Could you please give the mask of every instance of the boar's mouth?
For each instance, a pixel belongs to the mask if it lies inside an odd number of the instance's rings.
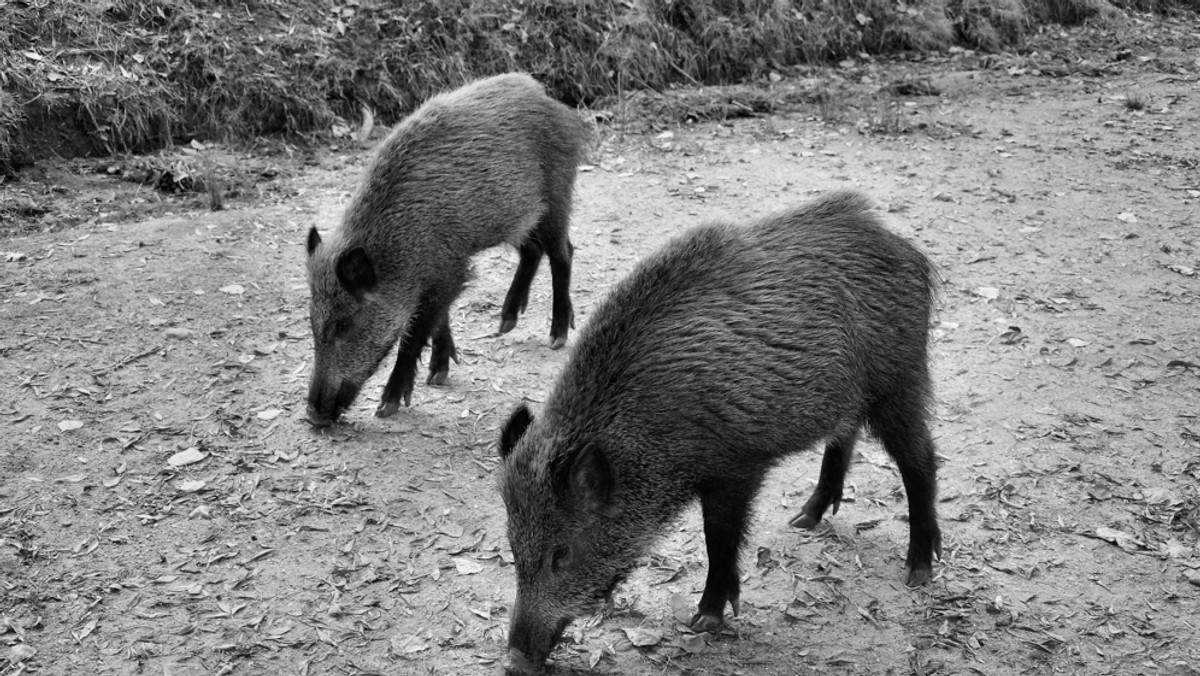
[[[324,389],[315,384],[312,389],[305,419],[312,426],[318,428],[328,427],[338,420],[341,414],[352,404],[358,393],[360,387],[349,381],[343,380],[331,398],[326,394]]]
[[[559,642],[566,628],[573,619],[566,617],[559,620],[545,643],[527,640],[533,637],[525,636],[528,644],[524,646],[517,645],[525,641],[514,640],[515,636],[510,634],[509,650],[505,666],[505,674],[512,676],[540,676],[549,672],[549,668],[546,662],[550,653]]]
[[[539,676],[549,673],[549,667],[545,664],[544,660],[539,661],[528,657],[516,649],[510,649],[504,671],[505,676]]]

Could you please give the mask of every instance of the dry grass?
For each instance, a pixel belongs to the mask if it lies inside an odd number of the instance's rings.
[[[400,3],[372,0],[337,4],[305,0],[284,5],[266,0],[232,3],[221,0],[59,0],[48,3],[8,3],[6,22],[0,28],[0,171],[51,151],[69,155],[144,151],[191,139],[230,140],[274,135],[322,134],[369,109],[387,125],[427,96],[476,76],[513,70],[531,71],[565,102],[584,105],[634,90],[661,90],[674,84],[707,85],[747,82],[795,64],[837,60],[858,54],[940,50],[955,44],[992,51],[1017,44],[1035,21],[1080,22],[1118,12],[1107,0],[913,0],[903,3],[884,0],[417,0]],[[1128,9],[1164,11],[1197,6],[1200,0],[1113,0]]]
[[[983,50],[993,52],[998,51],[1005,47],[1019,42],[1028,23],[1028,16],[1020,0],[953,0],[951,7],[956,18],[955,29],[958,36],[962,41]]]
[[[1096,18],[1104,19],[1116,16],[1119,12],[1114,5],[1105,0],[1025,0],[1024,4],[1031,18],[1038,21],[1068,24],[1078,24]]]
[[[16,132],[23,126],[24,118],[23,109],[12,95],[0,88],[0,174],[4,173],[7,169],[8,158],[14,157],[18,147],[18,141],[15,137]]]

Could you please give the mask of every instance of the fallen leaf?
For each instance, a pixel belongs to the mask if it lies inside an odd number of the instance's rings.
[[[794,606],[790,606],[784,610],[784,618],[792,622],[809,622],[818,615],[812,610],[804,608],[799,608]]]
[[[164,331],[164,336],[169,339],[183,340],[194,335],[194,332],[189,329],[176,327],[174,328],[169,328]]]
[[[198,676],[202,673],[193,664],[169,662],[162,665],[162,676]],[[157,644],[152,644],[145,642],[136,642],[127,648],[127,654],[132,659],[136,657],[141,660],[148,659],[158,653]]]
[[[1095,534],[1101,539],[1114,544],[1127,551],[1136,551],[1142,547],[1142,543],[1132,535],[1123,531],[1118,530],[1105,527],[1098,527]]]
[[[231,284],[220,288],[219,291],[230,295],[243,295],[246,289],[240,284]]]
[[[446,535],[455,538],[461,537],[464,533],[464,529],[460,524],[454,523],[439,524],[438,531]]]
[[[285,624],[272,626],[265,629],[264,633],[273,638],[278,638],[290,632],[295,627],[290,622]]]
[[[1145,502],[1149,504],[1176,504],[1182,502],[1171,490],[1164,487],[1157,487],[1144,491],[1143,496]]]
[[[181,467],[199,462],[205,459],[208,456],[195,447],[190,448],[177,452],[168,459],[168,465],[172,467]]]
[[[389,640],[389,650],[393,655],[400,656],[404,656],[427,650],[431,647],[425,640],[416,635],[410,635],[406,636],[396,635]]]
[[[36,649],[26,644],[18,644],[11,647],[9,651],[8,658],[9,662],[13,664],[18,664],[34,657],[37,653]]]
[[[1122,212],[1117,215],[1117,219],[1127,223],[1137,223],[1138,221],[1137,217],[1131,212]]]
[[[94,631],[97,625],[97,619],[93,617],[90,621],[77,631],[72,631],[71,634],[74,639],[78,642],[80,642]]]
[[[992,287],[978,287],[973,291],[978,295],[988,300],[993,300],[998,298],[999,294],[999,289]]]
[[[689,598],[683,594],[675,593],[670,597],[669,604],[671,608],[673,616],[677,621],[684,624],[688,624],[691,620],[694,614],[692,604]]]
[[[283,411],[280,409],[273,408],[262,410],[255,415],[259,419],[268,421],[273,420],[279,416]]]
[[[1002,344],[1011,345],[1016,345],[1030,340],[1027,335],[1023,333],[1019,326],[1009,326],[1006,330],[1001,333],[999,337]]]
[[[63,420],[58,423],[58,428],[63,432],[73,431],[81,428],[84,423],[79,420]]]
[[[639,627],[631,629],[627,628],[623,630],[631,644],[638,647],[646,647],[656,645],[662,641],[663,636],[660,631],[653,630]]]
[[[1098,527],[1095,532],[1100,538],[1110,542],[1116,542],[1121,539],[1132,539],[1133,536],[1122,531],[1105,527]]]
[[[243,603],[237,603],[223,600],[219,600],[217,604],[221,611],[230,616],[236,615],[241,610],[246,607],[247,604]]]
[[[208,482],[204,480],[186,480],[178,483],[177,488],[184,492],[195,492],[203,489]]]
[[[480,564],[472,559],[461,557],[454,557],[452,560],[459,575],[468,575],[477,574],[483,571],[484,567]]]
[[[1090,342],[1082,339],[1074,338],[1069,338],[1066,342],[1073,347],[1078,348],[1084,347],[1090,344]]]
[[[698,654],[704,652],[707,647],[707,639],[711,636],[706,631],[689,636],[678,635],[669,645],[675,646],[690,654]]]
[[[1171,538],[1165,543],[1161,544],[1161,551],[1169,558],[1176,559],[1187,558],[1191,556],[1192,552],[1192,548],[1184,544],[1175,538]]]

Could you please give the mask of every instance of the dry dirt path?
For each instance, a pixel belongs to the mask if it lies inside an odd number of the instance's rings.
[[[860,188],[880,204],[891,227],[922,244],[946,276],[933,345],[945,558],[927,589],[902,586],[905,502],[896,470],[875,443],[862,444],[842,511],[812,534],[786,527],[816,480],[818,455],[802,454],[778,469],[762,492],[747,551],[742,613],[721,636],[691,637],[674,621],[698,600],[705,565],[698,513],[689,513],[617,595],[614,616],[577,620],[555,662],[597,674],[1200,674],[1200,304],[1200,65],[1171,71],[1136,56],[1128,68],[1050,78],[1013,59],[1009,70],[911,64],[872,77],[927,76],[943,95],[902,99],[901,112],[841,129],[798,111],[734,122],[685,125],[643,135],[609,134],[577,185],[575,297],[579,321],[636,260],[691,223],[711,218],[748,219],[834,188]],[[363,165],[358,156],[331,160],[293,180],[294,197],[280,203],[117,223],[100,219],[72,230],[0,240],[0,268],[0,671],[5,674],[495,674],[515,584],[493,477],[496,430],[518,400],[541,401],[566,354],[547,350],[549,281],[543,269],[526,315],[513,334],[494,336],[498,306],[517,257],[512,250],[486,251],[452,317],[463,357],[446,388],[417,387],[411,408],[386,421],[370,417],[383,382],[372,380],[345,424],[318,436],[300,422],[311,351],[301,242],[309,223],[331,228]],[[1148,105],[1131,111],[1130,94]]]

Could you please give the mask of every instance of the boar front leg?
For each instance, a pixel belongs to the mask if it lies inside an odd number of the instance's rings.
[[[398,411],[401,401],[406,407],[411,405],[411,394],[413,390],[418,362],[425,345],[440,320],[448,315],[448,308],[424,299],[410,321],[408,334],[401,338],[397,359],[384,390],[380,404],[375,413],[376,417],[388,417]]]
[[[753,498],[761,481],[761,476],[729,476],[709,483],[701,488],[700,494],[709,567],[705,588],[697,611],[689,624],[695,632],[713,631],[724,623],[724,610],[727,603],[732,607],[735,617],[740,611],[740,579],[738,558],[745,536]]]

